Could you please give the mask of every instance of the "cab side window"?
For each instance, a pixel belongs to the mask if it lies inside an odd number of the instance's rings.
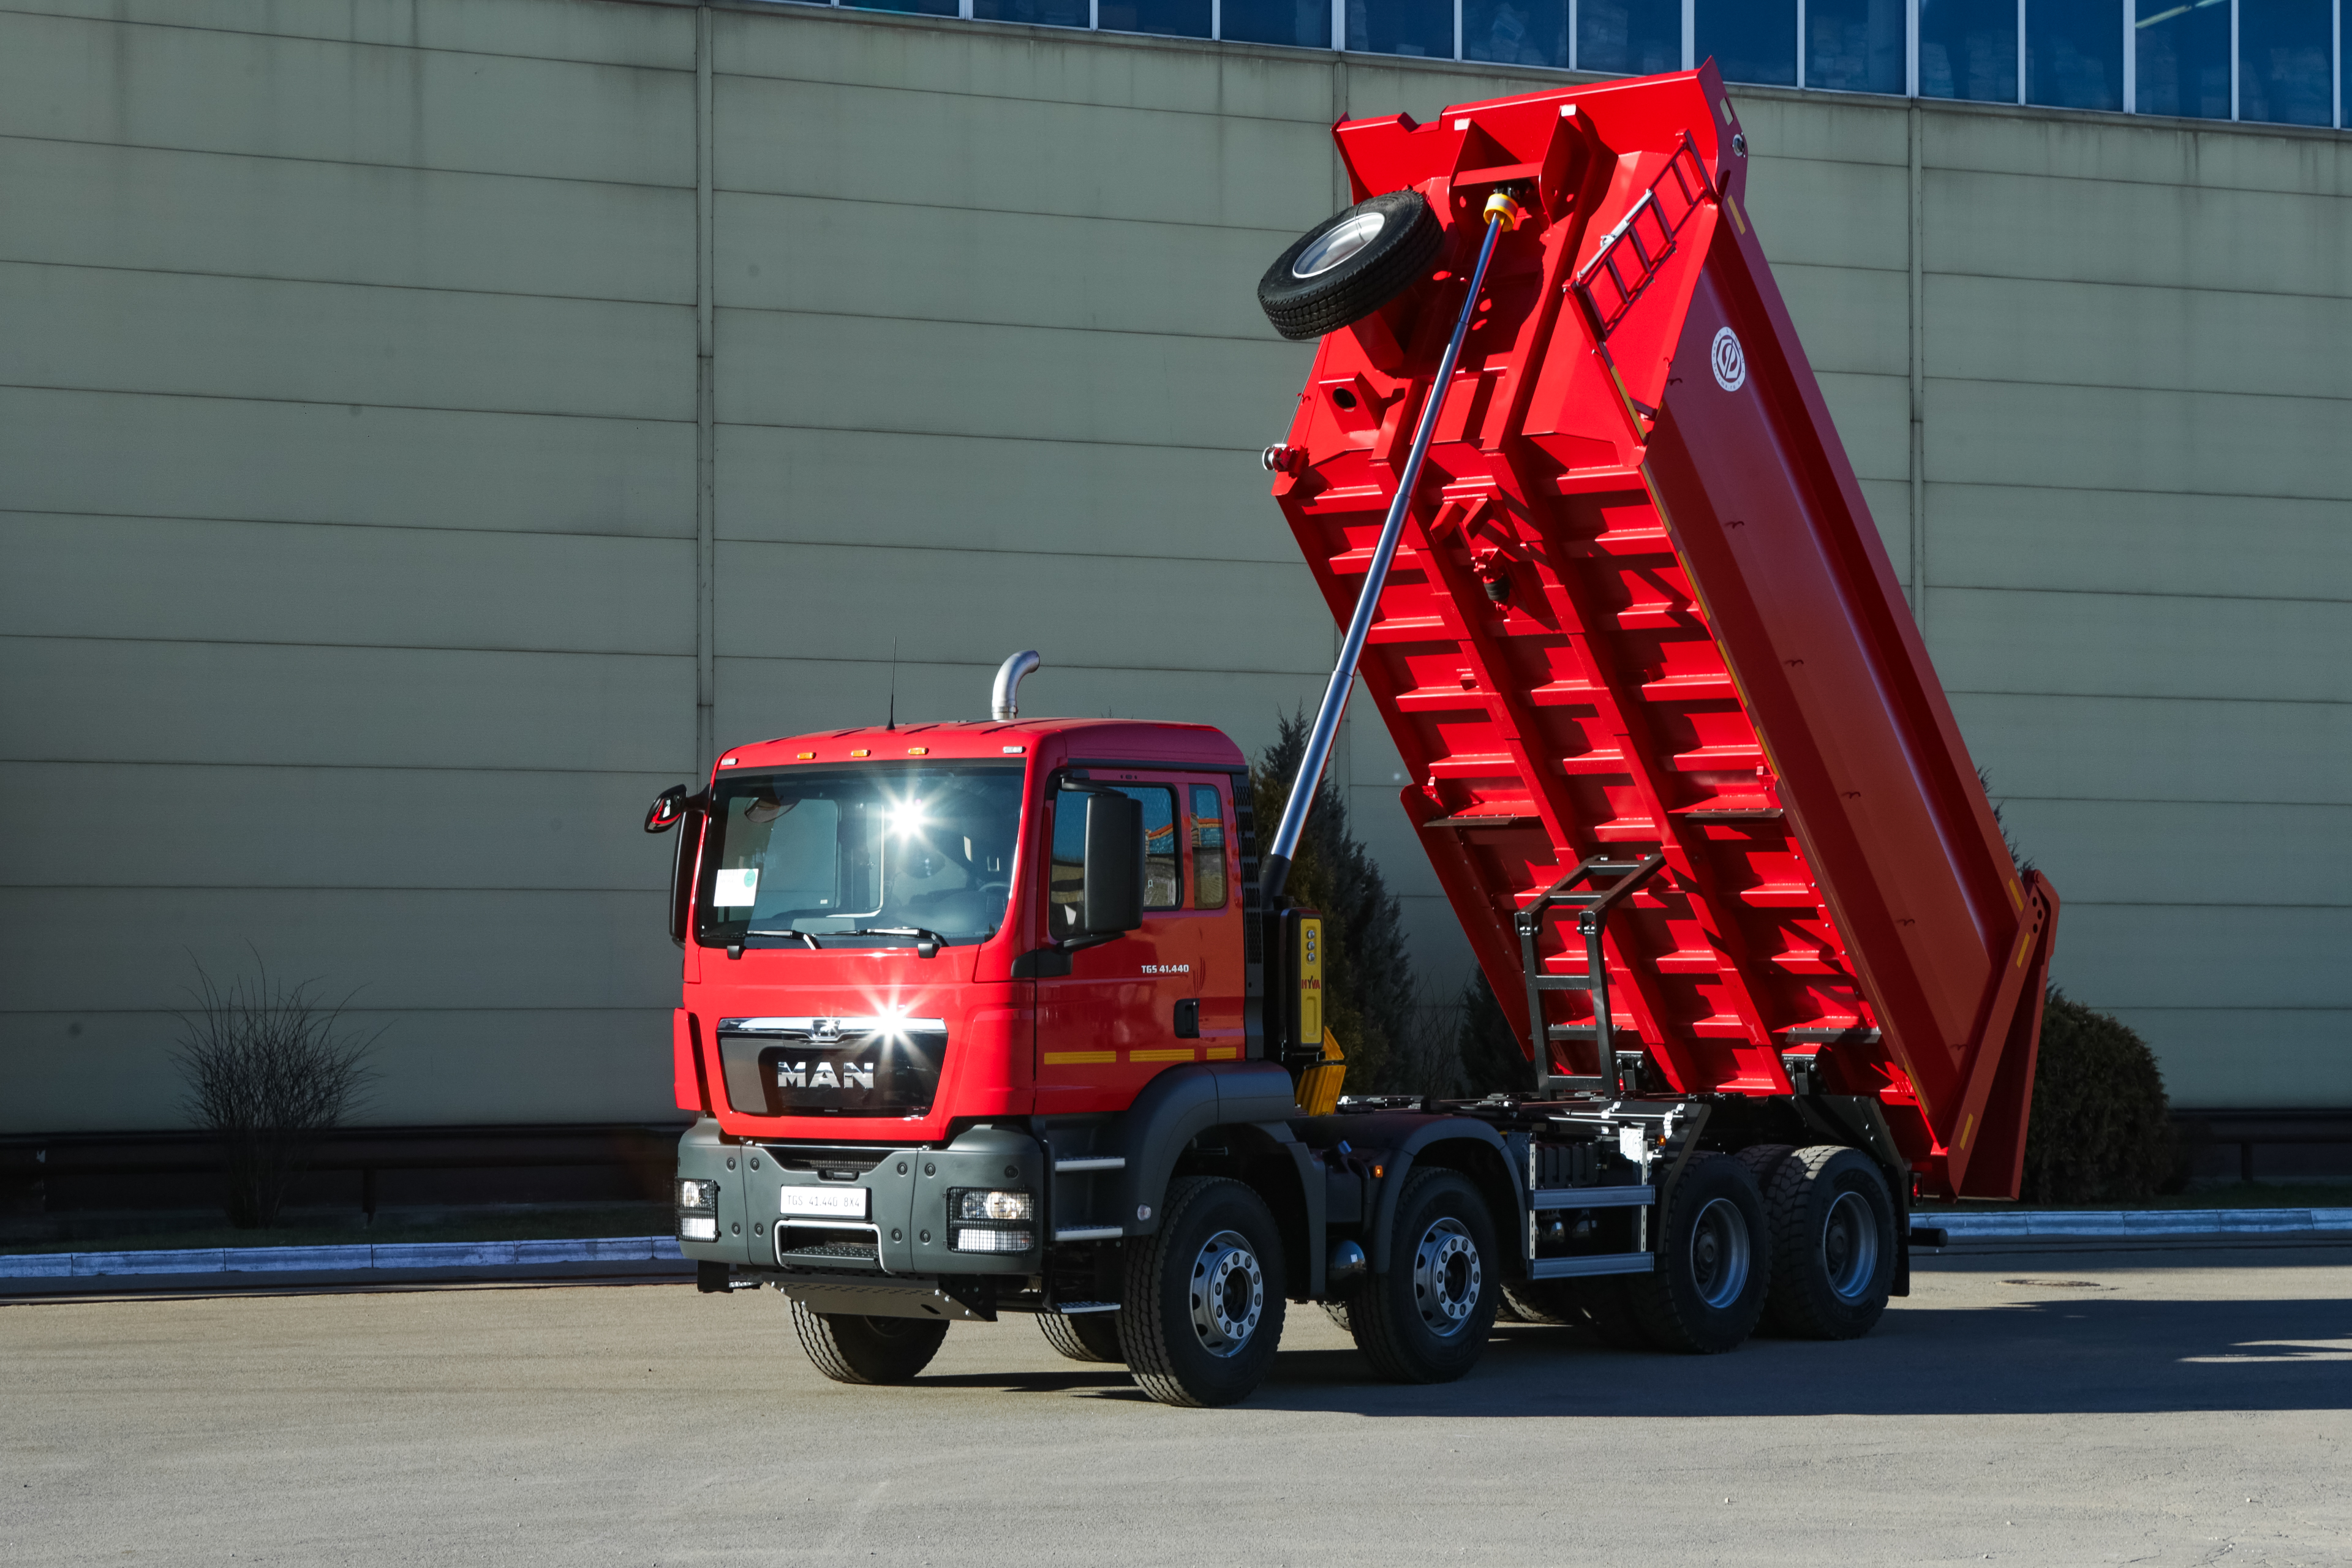
[[[1169,787],[1151,785],[1120,786],[1123,793],[1142,803],[1146,847],[1145,909],[1175,909],[1181,906],[1174,791]]]
[[[1227,901],[1226,873],[1225,826],[1222,796],[1214,785],[1191,785],[1190,792],[1192,813],[1192,846],[1194,893],[1193,908],[1207,910],[1222,909]]]
[[[1048,882],[1050,939],[1059,941],[1076,931],[1082,897],[1085,836],[1084,795],[1067,791],[1056,800]],[[1177,837],[1176,792],[1171,787],[1153,785],[1119,785],[1119,791],[1142,804],[1146,849],[1145,909],[1173,910],[1182,906]]]

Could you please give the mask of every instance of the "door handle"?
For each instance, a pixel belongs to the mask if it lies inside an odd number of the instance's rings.
[[[1174,1004],[1174,1036],[1181,1039],[1196,1039],[1200,1037],[1200,1003],[1198,999],[1184,999]]]

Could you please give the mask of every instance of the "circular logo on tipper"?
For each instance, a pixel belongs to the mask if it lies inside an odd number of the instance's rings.
[[[1727,392],[1737,391],[1744,384],[1747,374],[1744,353],[1737,336],[1729,327],[1719,329],[1713,341],[1710,358],[1713,374],[1719,386]]]

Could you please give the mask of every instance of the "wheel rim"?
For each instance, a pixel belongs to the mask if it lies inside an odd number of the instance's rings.
[[[1838,1195],[1825,1219],[1821,1240],[1822,1259],[1833,1293],[1843,1301],[1856,1302],[1867,1296],[1877,1268],[1878,1231],[1875,1215],[1863,1194],[1849,1190]]]
[[[1690,1258],[1693,1279],[1701,1300],[1711,1309],[1720,1310],[1731,1306],[1740,1297],[1748,1282],[1750,1260],[1750,1242],[1746,1218],[1738,1206],[1727,1199],[1718,1198],[1707,1203],[1697,1216],[1692,1237]]]
[[[1291,269],[1294,277],[1304,281],[1331,270],[1363,250],[1380,233],[1385,223],[1385,214],[1376,211],[1360,214],[1323,234],[1304,250]]]
[[[1246,1348],[1262,1318],[1265,1300],[1264,1270],[1248,1240],[1234,1231],[1221,1231],[1207,1240],[1195,1258],[1188,1288],[1191,1321],[1202,1346],[1214,1356],[1230,1357]]]
[[[1412,1279],[1416,1307],[1424,1324],[1442,1339],[1461,1331],[1476,1309],[1482,1290],[1483,1270],[1477,1247],[1465,1226],[1455,1218],[1439,1218],[1425,1230],[1415,1250]]]

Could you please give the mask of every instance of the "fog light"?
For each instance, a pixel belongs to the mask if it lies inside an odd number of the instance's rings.
[[[1033,1234],[1025,1230],[1005,1230],[963,1227],[955,1232],[954,1249],[969,1252],[995,1253],[1018,1253],[1029,1250],[1033,1245]]]
[[[718,1238],[718,1222],[715,1215],[687,1215],[679,1218],[679,1235],[681,1239],[702,1242],[715,1242]]]
[[[678,1203],[680,1207],[688,1210],[709,1210],[714,1208],[717,1184],[714,1181],[684,1179],[678,1183]]]
[[[954,1218],[961,1220],[1006,1222],[1030,1221],[1034,1217],[1034,1195],[1026,1190],[963,1190],[955,1194]]]

